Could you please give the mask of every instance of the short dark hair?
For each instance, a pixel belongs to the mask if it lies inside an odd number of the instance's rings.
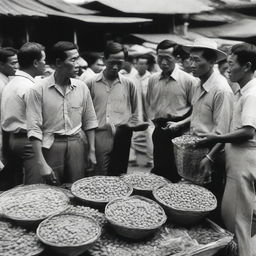
[[[216,62],[217,58],[217,54],[214,50],[205,48],[200,48],[200,47],[198,48],[193,48],[192,47],[191,52],[194,51],[202,51],[203,53],[202,52],[202,57],[206,59],[208,61]]]
[[[4,63],[6,63],[9,57],[11,57],[17,54],[18,51],[15,49],[11,47],[3,47],[5,48],[0,48],[0,61]]]
[[[111,54],[116,54],[120,52],[123,52],[124,53],[124,57],[126,60],[128,56],[128,52],[127,50],[124,46],[119,43],[115,42],[111,42],[107,44],[104,51],[104,55],[105,59],[108,59]]]
[[[100,54],[95,52],[84,52],[82,53],[81,54],[81,55],[86,61],[87,62],[89,67],[96,63],[96,61],[102,58]]]
[[[177,45],[177,43],[173,41],[169,40],[165,40],[161,41],[157,46],[156,51],[157,53],[159,49],[164,50],[170,48],[175,48]]]
[[[53,46],[50,52],[49,57],[49,61],[51,64],[55,64],[56,60],[59,59],[63,61],[67,58],[66,51],[77,49],[78,51],[78,49],[77,45],[71,42],[67,41],[60,41],[53,45]]]
[[[256,46],[248,43],[240,43],[242,44],[237,44],[231,47],[230,53],[236,55],[238,63],[242,66],[249,62],[251,63],[251,70],[253,73],[256,69]]]
[[[20,68],[21,69],[32,67],[34,60],[40,60],[42,57],[42,50],[43,52],[45,50],[44,46],[38,43],[34,42],[28,42],[21,46],[21,47],[18,52],[17,57],[18,55],[18,60]]]

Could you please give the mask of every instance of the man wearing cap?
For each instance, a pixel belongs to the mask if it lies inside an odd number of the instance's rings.
[[[223,52],[217,49],[217,44],[211,40],[205,38],[196,40],[193,45],[182,47],[190,53],[191,68],[194,76],[199,78],[198,85],[195,87],[192,99],[193,110],[192,112],[190,124],[190,134],[198,136],[202,136],[209,133],[224,134],[229,131],[230,123],[230,117],[232,112],[233,100],[233,93],[225,77],[222,76],[218,71],[214,70],[214,65],[219,61],[226,58],[226,54]],[[217,197],[219,204],[221,201],[224,189],[224,180],[225,174],[224,155],[220,153],[216,159],[213,158],[213,152],[217,151],[220,144],[216,144],[202,160],[200,167],[205,177],[205,180],[210,182],[211,177],[214,180],[207,186]],[[214,171],[211,176],[212,169]]]
[[[147,104],[149,107],[148,114],[149,118],[154,122],[155,128],[152,136],[154,148],[153,150],[154,162],[154,167],[152,170],[153,173],[163,176],[169,179],[173,182],[177,182],[180,178],[177,172],[173,152],[172,138],[182,135],[186,128],[182,123],[191,115],[191,101],[193,90],[196,83],[196,79],[178,68],[175,63],[175,59],[174,52],[177,45],[175,42],[168,40],[164,40],[157,45],[157,61],[162,71],[151,76],[149,80],[146,98]],[[165,129],[168,124],[168,122],[175,123],[175,129],[171,130]]]

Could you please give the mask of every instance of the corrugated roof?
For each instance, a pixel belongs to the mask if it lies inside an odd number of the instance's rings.
[[[82,5],[90,8],[98,6],[101,10],[102,6],[111,8],[124,13],[137,14],[176,14],[195,13],[199,13],[205,11],[210,11],[214,9],[208,5],[200,0],[156,0],[99,0],[97,1],[93,1],[89,3]]]
[[[191,31],[210,37],[214,37],[235,38],[245,38],[252,37],[256,36],[256,19],[242,19],[244,20],[239,20],[233,23],[219,26],[211,27],[197,28],[191,29]]]

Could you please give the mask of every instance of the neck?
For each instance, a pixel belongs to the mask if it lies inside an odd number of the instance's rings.
[[[201,83],[202,84],[204,84],[212,74],[213,73],[213,69],[210,69],[209,71],[200,77]]]
[[[110,81],[113,81],[118,78],[118,74],[117,76],[112,76],[106,71],[108,70],[104,70],[103,73],[105,78]]]
[[[163,75],[165,78],[170,76],[172,73],[174,69],[173,67],[173,69],[163,72]]]
[[[34,78],[34,77],[38,75],[38,73],[33,70],[35,69],[29,68],[25,69],[19,69],[22,71],[28,74],[32,77]]]
[[[253,73],[248,73],[250,74],[247,74],[238,82],[240,87],[243,88],[249,81],[253,79],[254,75]]]
[[[61,86],[67,86],[69,84],[70,80],[70,79],[71,78],[67,77],[60,72],[56,71],[54,74],[54,76],[56,84],[60,85]]]

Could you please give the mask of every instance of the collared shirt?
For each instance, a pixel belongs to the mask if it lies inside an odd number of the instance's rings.
[[[35,85],[34,80],[32,76],[25,72],[17,70],[14,77],[5,87],[2,94],[1,111],[1,123],[3,130],[15,133],[27,130],[26,113],[26,95],[29,90]]]
[[[9,82],[9,78],[2,73],[0,71],[0,92],[2,95],[2,91],[5,85]]]
[[[88,67],[81,75],[79,79],[86,83],[87,83],[87,81],[93,78],[96,74],[92,69]]]
[[[234,96],[232,91],[226,79],[222,75],[215,71],[214,71],[205,83],[201,85],[199,81],[197,86],[194,90],[192,101],[193,109],[191,117],[190,133],[196,135],[209,133],[224,134],[229,132],[231,117],[232,113]]]
[[[146,98],[147,104],[149,107],[149,118],[152,120],[159,118],[179,118],[184,116],[191,111],[191,100],[193,91],[193,87],[197,84],[197,79],[181,70],[176,66],[175,67],[170,77],[166,78],[163,77],[162,73],[157,73],[151,76],[149,80],[148,89]]]
[[[234,131],[246,126],[248,126],[253,127],[256,131],[256,116],[255,112],[256,106],[256,78],[255,78],[251,80],[241,89],[237,88],[236,92],[235,93],[235,100],[233,113],[232,118],[230,132]],[[251,146],[256,147],[256,134],[255,132],[254,138],[244,143],[238,145],[245,146]]]
[[[54,74],[39,81],[36,85],[30,92],[28,98],[27,116],[28,126],[28,137],[34,137],[42,141],[42,146],[49,149],[54,141],[54,134],[65,135],[73,135],[77,134],[82,130],[89,130],[97,127],[97,120],[88,88],[83,82],[77,79],[70,79],[70,85],[66,87],[65,95],[60,86],[55,83]]]
[[[124,124],[128,122],[137,123],[138,119],[137,98],[137,94],[135,86],[132,81],[120,75],[118,77],[110,87],[109,85],[102,72],[96,75],[96,77],[86,83],[91,93],[92,98],[94,106],[97,116],[99,124],[99,128],[104,128],[108,125],[117,125]]]

